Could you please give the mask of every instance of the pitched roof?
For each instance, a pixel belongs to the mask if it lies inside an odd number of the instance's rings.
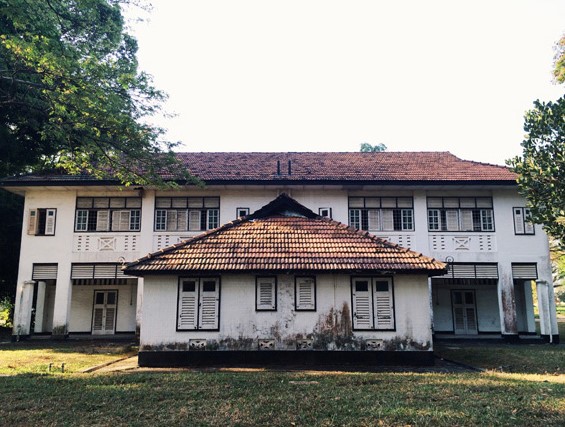
[[[446,264],[391,243],[365,232],[358,231],[336,221],[320,217],[286,195],[282,195],[251,215],[152,254],[127,265],[125,272],[131,275],[144,275],[170,273],[267,272],[381,272],[426,273],[430,275],[444,274]]]
[[[372,153],[350,152],[306,152],[282,153],[207,152],[203,153],[176,153],[191,173],[209,184],[219,183],[254,183],[277,184],[286,182],[305,183],[358,182],[395,183],[450,183],[467,182],[509,184],[515,183],[517,176],[506,167],[463,160],[448,152],[382,152]],[[52,174],[54,175],[30,175],[3,179],[0,184],[5,186],[14,185],[70,184],[74,182],[80,185],[96,184],[100,182],[88,176],[76,175]],[[163,174],[164,179],[172,179],[171,175]]]

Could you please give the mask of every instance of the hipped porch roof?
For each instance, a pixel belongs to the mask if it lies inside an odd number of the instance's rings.
[[[425,273],[429,275],[440,275],[445,272],[446,264],[330,219],[320,217],[284,194],[251,215],[227,224],[219,228],[146,256],[126,266],[125,274],[142,276],[155,274],[188,273],[249,272],[352,272],[361,274],[365,272],[410,273]]]

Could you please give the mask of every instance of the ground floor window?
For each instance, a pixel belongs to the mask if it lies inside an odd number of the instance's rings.
[[[219,330],[220,289],[220,282],[219,278],[183,278],[179,279],[178,300],[177,325],[177,330]]]
[[[395,330],[395,325],[393,283],[391,278],[371,277],[354,277],[352,281],[353,328],[357,330]]]

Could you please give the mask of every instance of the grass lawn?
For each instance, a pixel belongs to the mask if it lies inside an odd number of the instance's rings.
[[[544,359],[560,361],[565,350],[562,346],[509,346],[509,353],[502,353],[498,347],[491,347],[491,353],[499,354],[499,361],[511,356],[530,366],[513,373],[488,372],[447,374],[435,373],[393,373],[233,370],[184,370],[81,374],[76,372],[84,367],[122,356],[127,349],[94,343],[54,343],[50,341],[0,345],[0,394],[2,398],[0,409],[0,424],[13,426],[48,425],[267,425],[279,426],[300,425],[530,425],[563,425],[565,418],[565,375],[540,375],[531,373],[545,372]],[[70,373],[45,373],[49,361],[67,361]]]

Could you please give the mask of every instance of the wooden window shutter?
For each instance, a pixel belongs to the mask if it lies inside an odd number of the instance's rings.
[[[474,230],[473,221],[473,211],[471,210],[462,210],[461,213],[461,231],[472,231]]]
[[[256,283],[256,310],[260,311],[261,310],[276,311],[276,277],[258,277]]]
[[[380,229],[379,222],[379,211],[375,209],[372,209],[368,210],[368,230],[378,230]]]
[[[38,219],[38,210],[36,209],[31,209],[29,212],[28,230],[27,233],[29,235],[36,235],[37,233]]]
[[[535,230],[534,225],[533,223],[528,221],[527,218],[529,217],[530,213],[530,209],[526,209],[528,208],[524,209],[524,222],[525,234],[535,234]]]
[[[371,295],[371,280],[368,278],[357,278],[353,280],[352,287],[353,321],[353,329],[373,329],[373,307]]]
[[[189,212],[189,216],[188,220],[189,224],[189,230],[193,231],[196,230],[201,230],[201,212],[197,210],[190,210]]]
[[[200,283],[199,319],[199,329],[208,330],[217,330],[219,327],[219,279],[215,278],[201,278]]]
[[[517,234],[524,234],[525,231],[524,226],[524,219],[523,212],[522,208],[515,208],[513,209],[513,213],[515,232]]]
[[[130,210],[122,210],[118,211],[112,211],[112,231],[129,231],[130,227]]]
[[[166,230],[169,231],[177,231],[177,211],[175,210],[169,210],[167,211],[166,222]]]
[[[178,210],[176,211],[177,217],[177,230],[180,231],[187,231],[188,229],[188,215],[187,210]]]
[[[105,210],[101,210],[97,212],[96,225],[96,231],[108,231],[109,229],[109,222],[110,218],[109,215],[109,211]]]
[[[394,214],[393,210],[389,209],[385,210],[382,210],[382,230],[385,231],[390,231],[394,230]]]
[[[315,278],[311,277],[296,277],[295,294],[296,310],[315,311],[316,309],[316,285]]]
[[[376,312],[375,315],[375,329],[394,329],[394,313],[393,298],[392,281],[389,279],[374,279],[374,304]]]
[[[458,212],[457,210],[446,210],[446,221],[447,231],[459,231]]]
[[[182,330],[193,330],[198,328],[198,301],[199,279],[181,279],[179,286],[178,311],[178,316],[177,329]]]
[[[55,233],[56,213],[56,209],[46,209],[46,215],[45,230],[44,234],[47,235],[54,235]]]

